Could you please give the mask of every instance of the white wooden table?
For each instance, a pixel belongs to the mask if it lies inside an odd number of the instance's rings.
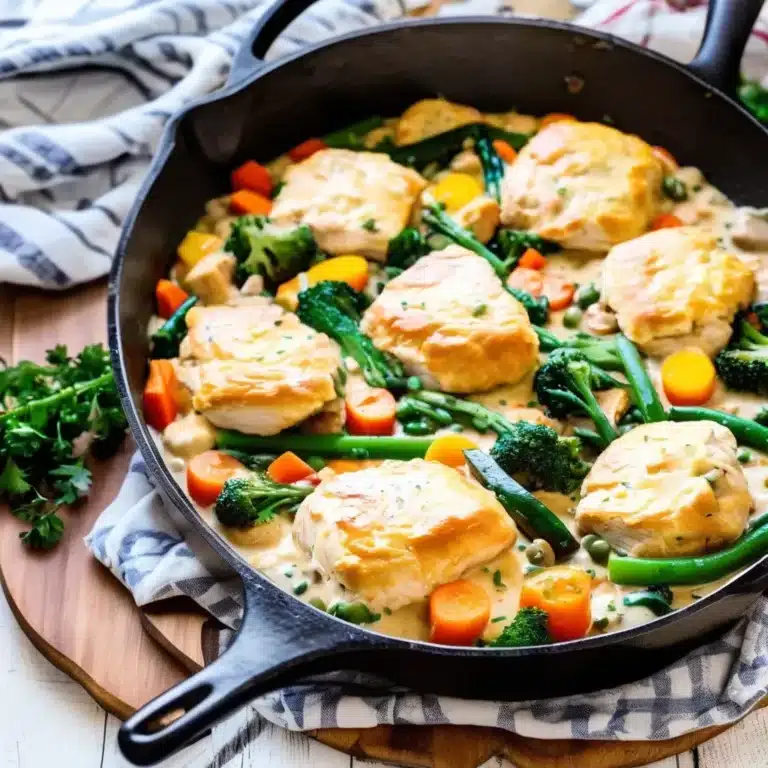
[[[4,597],[0,593],[0,768],[129,768],[118,751],[115,738],[120,721],[102,711],[83,689],[39,654],[16,624]],[[243,711],[215,729],[213,733],[168,762],[165,768],[371,768],[378,764],[349,757],[299,734],[281,730],[265,722],[246,731],[241,730],[254,713]],[[648,768],[766,768],[768,764],[768,710],[764,709],[751,715],[740,724],[692,752],[655,763]],[[507,760],[492,759],[483,768],[513,768]]]

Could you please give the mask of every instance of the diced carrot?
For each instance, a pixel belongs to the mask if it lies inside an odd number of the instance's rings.
[[[186,475],[188,491],[193,500],[202,506],[209,506],[215,503],[224,486],[225,482],[245,468],[243,464],[233,457],[221,451],[209,450],[195,456],[188,463]]]
[[[149,361],[149,375],[143,393],[143,407],[145,418],[148,424],[159,431],[163,431],[167,426],[175,420],[178,412],[178,407],[174,392],[178,384],[173,366],[170,360],[159,359]]]
[[[539,124],[539,128],[541,129],[555,122],[570,121],[576,121],[576,118],[572,115],[565,113],[549,113],[540,119]]]
[[[158,312],[159,316],[166,319],[170,318],[173,314],[189,297],[187,293],[179,286],[175,283],[166,279],[162,279],[157,282],[155,294]]]
[[[527,248],[518,261],[518,266],[536,270],[542,269],[547,263],[546,258],[537,250],[533,248]]]
[[[278,483],[288,484],[293,483],[306,478],[314,473],[314,469],[291,451],[287,451],[274,460],[267,468],[267,473],[272,480]]]
[[[704,404],[712,397],[716,384],[716,371],[711,359],[699,349],[691,348],[678,351],[665,358],[661,368],[662,385],[667,398],[672,405],[681,406],[695,406]]]
[[[348,254],[334,257],[318,263],[309,269],[307,275],[310,286],[323,281],[335,281],[344,282],[357,291],[361,291],[366,287],[368,280],[368,261],[360,255]]]
[[[246,189],[241,189],[231,195],[229,205],[231,211],[236,214],[241,215],[247,214],[260,215],[268,215],[271,211],[273,203],[270,199],[256,192]]]
[[[267,168],[256,161],[249,160],[231,173],[231,183],[233,191],[237,191],[243,189],[247,189],[258,193],[266,197],[270,197],[273,189],[273,184],[271,176]]]
[[[303,142],[291,149],[288,153],[290,159],[297,163],[309,158],[318,151],[328,148],[326,144],[323,140],[316,138],[312,138]]]
[[[425,459],[429,461],[436,461],[448,466],[455,467],[462,467],[465,463],[464,450],[476,449],[478,445],[466,436],[456,434],[450,435],[441,435],[434,440],[429,447],[425,455]]]
[[[678,170],[679,166],[674,156],[666,149],[660,146],[653,146],[652,149],[653,153],[664,166],[667,172],[673,172]]]
[[[494,149],[504,162],[511,165],[517,158],[517,151],[507,142],[501,139],[495,139],[492,143]]]
[[[529,575],[524,579],[520,597],[520,607],[537,607],[548,613],[548,631],[554,641],[564,641],[584,637],[591,626],[591,578],[583,569],[567,566],[554,566]]]
[[[437,644],[467,646],[475,642],[482,634],[490,618],[491,604],[489,596],[481,586],[468,580],[461,579],[438,586],[429,597],[430,641]]]
[[[665,228],[670,228],[682,226],[683,222],[680,218],[673,214],[665,213],[667,214],[661,214],[655,217],[652,221],[650,227],[651,230],[657,230]]]
[[[537,270],[519,266],[512,271],[507,280],[507,286],[517,288],[525,291],[536,297],[541,296],[544,286],[544,279],[541,273]]]
[[[349,392],[346,397],[346,427],[351,435],[391,435],[394,430],[395,422],[396,402],[394,397],[388,390],[381,388],[370,388]]]
[[[546,276],[545,274],[542,294],[548,298],[550,309],[557,311],[569,307],[572,303],[574,298],[576,287],[574,283],[569,282],[563,278],[554,275]]]

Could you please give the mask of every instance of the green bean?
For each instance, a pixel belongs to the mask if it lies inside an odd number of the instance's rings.
[[[700,407],[694,407],[672,406],[667,413],[671,420],[679,422],[690,421],[714,421],[729,429],[736,438],[738,443],[763,451],[768,451],[768,427],[762,426],[755,421],[719,411]]]
[[[342,457],[409,460],[415,458],[423,458],[433,440],[398,436],[355,436],[343,434],[310,435],[294,434],[282,434],[269,437],[249,435],[232,430],[218,429],[216,435],[216,446],[223,450],[234,450],[246,453],[282,453],[290,450],[302,456]]]
[[[635,404],[640,411],[646,423],[664,421],[667,417],[660,399],[649,377],[635,345],[621,334],[616,337],[616,349],[622,362],[634,396]]]
[[[410,421],[403,424],[403,430],[407,435],[414,436],[424,436],[432,434],[436,431],[437,425],[429,419],[425,418],[422,418]]]
[[[608,565],[609,578],[614,583],[624,585],[650,586],[659,584],[672,585],[701,584],[715,581],[742,567],[754,562],[768,553],[768,515],[762,524],[748,530],[735,544],[717,553],[706,555],[690,557],[655,559],[611,556]]]

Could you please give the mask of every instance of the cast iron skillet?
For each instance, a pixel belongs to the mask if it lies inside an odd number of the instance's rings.
[[[728,585],[691,606],[640,627],[546,647],[505,650],[443,647],[383,636],[326,615],[281,590],[252,568],[199,517],[165,466],[141,416],[140,401],[148,350],[145,329],[152,310],[152,287],[166,272],[177,243],[198,217],[206,200],[228,192],[228,171],[247,158],[272,158],[308,137],[323,134],[371,114],[395,115],[417,99],[438,94],[491,112],[515,107],[526,113],[571,112],[583,119],[607,120],[669,150],[687,164],[696,165],[738,204],[765,205],[768,201],[768,180],[761,162],[768,150],[768,134],[730,95],[737,85],[741,53],[763,0],[712,0],[704,42],[688,68],[617,38],[559,23],[500,18],[431,19],[399,22],[343,36],[270,65],[260,61],[274,39],[312,0],[281,0],[260,23],[236,59],[229,87],[183,110],[168,126],[147,180],[127,221],[110,280],[109,329],[113,363],[124,407],[140,449],[162,492],[224,561],[238,573],[244,584],[245,616],[234,642],[219,660],[142,708],[122,726],[118,739],[123,754],[135,764],[149,765],[171,754],[249,700],[312,674],[341,669],[368,671],[416,689],[455,696],[515,700],[555,696],[618,685],[662,667],[742,615],[768,584],[766,558],[751,567]],[[169,726],[160,722],[165,715],[181,713]]]

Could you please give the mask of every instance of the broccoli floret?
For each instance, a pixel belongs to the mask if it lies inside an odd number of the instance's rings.
[[[545,239],[531,232],[503,228],[498,230],[491,248],[501,256],[508,271],[515,268],[520,258],[527,248],[533,248],[545,255],[557,252],[561,249],[557,243]]]
[[[397,235],[389,241],[387,253],[387,265],[405,270],[417,262],[420,258],[430,252],[430,248],[421,232],[415,228],[409,227],[404,229]]]
[[[768,338],[742,318],[737,323],[735,332],[727,349],[720,352],[715,359],[716,370],[729,389],[764,395],[768,394]]]
[[[369,338],[360,331],[358,325],[362,299],[345,283],[333,281],[323,281],[299,293],[297,314],[302,322],[334,339],[341,347],[344,355],[351,357],[357,362],[367,383],[372,386],[399,389],[405,387],[405,373],[401,364],[392,356],[377,349]]]
[[[488,645],[492,647],[522,647],[544,645],[551,642],[547,627],[548,614],[539,608],[531,607],[524,607],[519,610],[510,624],[506,626],[500,635]]]
[[[286,228],[276,225],[264,216],[247,215],[239,218],[233,223],[230,236],[225,243],[224,249],[235,255],[239,263],[239,272],[245,276],[258,275],[263,277],[268,286],[273,287],[294,277],[301,272],[307,270],[321,255],[311,230],[307,225]]]
[[[604,447],[618,436],[616,431],[601,408],[592,391],[624,386],[604,371],[591,363],[586,356],[576,349],[560,348],[552,352],[535,376],[534,386],[539,402],[546,406],[550,413],[557,418],[563,418],[573,414],[586,414],[592,419]]]
[[[568,494],[577,489],[589,470],[591,465],[580,458],[581,441],[576,437],[561,437],[549,426],[521,421],[513,424],[511,429],[500,436],[491,450],[491,455],[504,470],[528,490],[548,490]]]
[[[516,300],[520,302],[526,311],[530,321],[533,325],[540,326],[544,326],[547,322],[549,318],[549,301],[547,297],[543,296],[536,298],[529,293],[521,289],[508,286],[505,288]]]
[[[243,528],[270,522],[278,512],[284,511],[295,512],[302,500],[312,492],[314,488],[276,483],[263,474],[256,474],[251,476],[232,478],[226,481],[215,505],[215,513],[222,525]]]

